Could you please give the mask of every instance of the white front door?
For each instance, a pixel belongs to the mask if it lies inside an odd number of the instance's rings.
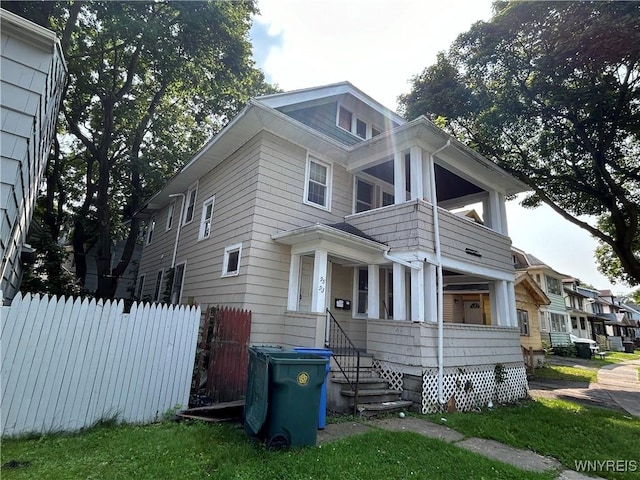
[[[482,305],[480,301],[464,301],[464,323],[469,324],[483,324]]]

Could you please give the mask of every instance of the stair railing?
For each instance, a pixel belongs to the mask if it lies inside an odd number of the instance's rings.
[[[327,316],[325,340],[325,348],[332,350],[332,357],[342,374],[345,378],[350,388],[354,393],[354,397],[353,416],[357,415],[359,388],[360,360],[360,351],[354,344],[340,325],[329,309],[326,309]],[[348,373],[355,373],[355,381]]]

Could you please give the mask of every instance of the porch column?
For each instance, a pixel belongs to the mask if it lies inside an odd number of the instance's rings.
[[[424,269],[424,288],[425,292],[424,296],[426,305],[425,310],[425,317],[427,321],[433,322],[437,322],[437,279],[436,266],[431,264],[425,264]]]
[[[327,279],[327,251],[319,249],[315,251],[314,264],[312,293],[311,304],[311,311],[321,313],[325,311],[326,307]]]
[[[381,318],[379,313],[380,297],[379,265],[368,265],[368,294],[367,298],[368,304],[367,308],[368,318],[375,319]]]
[[[513,327],[518,327],[517,314],[516,309],[515,286],[515,282],[507,281],[508,306],[509,310],[508,311],[508,315],[510,320],[509,325]]]
[[[298,303],[300,292],[300,275],[301,255],[296,255],[292,254],[291,256],[289,277],[287,307],[287,310],[292,311],[298,311]]]
[[[492,324],[499,326],[510,326],[510,322],[508,313],[509,311],[509,301],[507,289],[507,282],[502,280],[498,281],[494,281],[489,283],[490,302],[492,319]]]
[[[488,227],[504,235],[508,235],[508,232],[506,218],[506,213],[505,196],[495,191],[488,191],[488,198],[483,203],[483,209],[485,213],[485,220]]]
[[[431,176],[434,171],[433,164],[433,158],[429,155],[422,155],[423,192],[425,197],[428,202],[433,204],[435,196],[432,191],[432,187]]]
[[[417,199],[422,200],[424,199],[424,180],[422,154],[422,148],[415,146],[410,148],[410,163],[411,175],[410,180],[411,184],[410,188],[411,194],[411,199],[413,200]]]
[[[406,202],[406,169],[404,157],[404,153],[399,152],[394,153],[394,204],[401,204]]]
[[[407,320],[406,307],[406,284],[404,267],[397,263],[393,263],[393,320]]]
[[[425,322],[425,293],[424,268],[418,269],[411,268],[411,320],[414,322]],[[411,264],[420,264],[423,262],[415,261]]]

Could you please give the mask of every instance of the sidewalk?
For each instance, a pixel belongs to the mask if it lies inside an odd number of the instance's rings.
[[[604,366],[598,370],[597,382],[589,384],[581,382],[572,382],[542,378],[529,381],[530,395],[534,397],[556,398],[576,401],[582,403],[612,409],[635,416],[640,417],[640,385],[637,370],[640,365],[640,360],[632,360],[621,363]],[[558,364],[581,367],[589,364],[579,359],[553,359]]]
[[[557,480],[591,480],[599,478],[587,476],[565,468],[555,459],[543,456],[531,451],[514,448],[492,440],[473,438],[467,438],[458,432],[447,427],[429,421],[414,417],[400,418],[396,416],[383,419],[377,419],[360,422],[348,422],[327,425],[326,429],[318,431],[317,444],[329,443],[351,435],[361,434],[374,429],[383,429],[393,431],[405,431],[417,433],[427,437],[453,444],[459,447],[478,454],[513,466],[522,470],[535,472],[558,471]]]

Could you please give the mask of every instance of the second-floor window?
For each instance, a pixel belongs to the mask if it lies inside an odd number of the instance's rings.
[[[353,112],[342,106],[338,106],[337,125],[341,128],[363,139],[367,139],[379,135],[382,131],[368,122],[358,117]]]
[[[359,178],[356,178],[356,213],[357,213],[373,209],[374,207],[374,192],[375,190],[373,185]]]
[[[307,162],[306,174],[305,195],[304,202],[311,205],[326,209],[330,209],[331,179],[331,166],[316,159],[309,158]]]
[[[147,245],[151,244],[153,237],[155,226],[155,217],[152,217],[148,225],[147,224],[146,239],[146,243]]]
[[[215,196],[212,196],[203,203],[201,223],[200,228],[199,235],[199,239],[204,239],[209,238],[211,232],[212,216],[213,218]]]
[[[562,290],[560,280],[557,279],[557,278],[546,275],[545,274],[545,278],[547,289],[547,293],[555,294],[556,295],[560,295],[562,294]]]
[[[186,202],[187,202],[185,211],[183,224],[188,224],[193,220],[196,200],[197,194],[197,184],[190,188],[187,195]]]
[[[171,229],[173,225],[174,217],[176,202],[172,201],[168,208],[166,225],[166,229],[167,231]]]

